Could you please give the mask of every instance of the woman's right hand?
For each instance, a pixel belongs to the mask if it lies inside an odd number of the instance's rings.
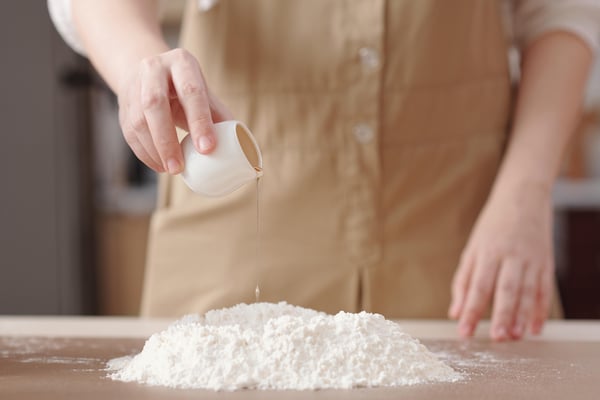
[[[217,144],[212,123],[233,119],[227,108],[209,91],[197,60],[192,54],[183,49],[175,49],[142,60],[129,74],[119,87],[118,94],[120,123],[126,141],[138,158],[154,171],[175,174],[182,172],[184,165],[183,154],[176,132],[176,126],[188,131],[192,135],[194,146],[198,152],[206,154],[211,152]]]

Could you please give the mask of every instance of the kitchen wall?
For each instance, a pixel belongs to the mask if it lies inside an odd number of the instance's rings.
[[[74,54],[56,33],[49,19],[45,1],[2,1],[0,5],[0,47],[1,51],[0,76],[0,180],[2,187],[0,198],[0,314],[65,314],[90,312],[94,310],[95,297],[93,279],[93,268],[91,212],[91,170],[89,144],[87,87],[81,85],[89,68],[86,61]]]

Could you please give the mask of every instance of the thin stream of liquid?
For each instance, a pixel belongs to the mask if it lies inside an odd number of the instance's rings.
[[[255,300],[258,304],[260,295],[259,279],[260,261],[261,257],[260,256],[260,209],[259,205],[260,201],[260,187],[259,183],[261,178],[257,176],[256,181],[256,255],[255,259],[256,263],[255,268],[256,283],[255,292]],[[254,167],[256,171],[259,172],[262,170],[258,167]]]

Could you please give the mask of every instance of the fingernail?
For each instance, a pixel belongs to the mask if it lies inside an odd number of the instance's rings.
[[[459,334],[462,336],[470,336],[472,333],[472,326],[466,323],[464,324],[459,325]]]
[[[523,332],[523,328],[521,325],[517,325],[513,327],[512,332],[513,336],[520,338],[522,336]]]
[[[214,142],[211,136],[201,136],[199,139],[198,146],[201,152],[205,152],[210,150],[213,146]]]
[[[507,335],[507,331],[506,328],[502,327],[498,327],[494,330],[494,334],[497,339],[506,339]]]
[[[454,300],[450,305],[448,309],[448,315],[452,317],[454,314],[455,304]]]
[[[458,303],[454,303],[450,306],[449,313],[450,317],[452,318],[456,318],[458,313]]]
[[[174,175],[179,173],[180,171],[180,165],[178,161],[176,159],[172,158],[167,161],[167,169],[169,173]]]

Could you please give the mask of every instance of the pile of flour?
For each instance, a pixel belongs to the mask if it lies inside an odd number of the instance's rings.
[[[199,388],[217,390],[235,390],[244,388],[305,390],[309,389],[370,387],[410,385],[431,382],[453,382],[461,379],[461,375],[438,359],[417,340],[402,332],[398,325],[380,315],[363,312],[357,314],[341,312],[334,316],[281,302],[277,304],[269,303],[240,304],[231,308],[211,311],[202,316],[193,315],[184,317],[163,331],[152,335],[147,341],[141,353],[135,356],[111,360],[109,364],[110,377],[117,380],[181,388]]]

